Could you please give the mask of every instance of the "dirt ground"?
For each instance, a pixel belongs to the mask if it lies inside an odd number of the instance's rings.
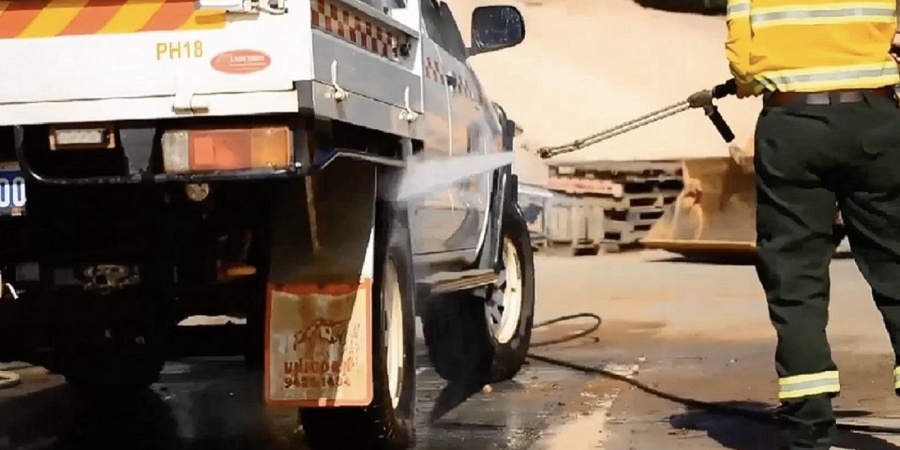
[[[604,317],[604,324],[594,338],[536,351],[543,354],[603,351],[622,363],[640,367],[635,379],[674,394],[723,404],[762,410],[775,404],[776,377],[773,364],[774,338],[753,266],[690,264],[662,252],[641,252],[600,257],[538,258],[539,320],[588,310]],[[775,429],[767,424],[707,413],[653,397],[621,382],[593,379],[582,391],[590,395],[613,397],[607,406],[570,404],[569,409],[577,415],[591,414],[568,432],[554,433],[555,442],[587,449],[664,449],[687,445],[694,449],[762,450],[774,448]],[[841,259],[832,263],[832,318],[828,330],[844,391],[834,403],[841,420],[884,425],[900,425],[900,400],[893,395],[891,370],[893,363],[887,338],[866,286],[851,259]],[[874,450],[899,448],[900,438],[845,432],[838,448]],[[546,334],[561,335],[579,328],[575,323],[548,330]]]

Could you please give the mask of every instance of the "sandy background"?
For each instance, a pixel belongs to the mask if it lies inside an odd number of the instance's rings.
[[[530,0],[505,2],[519,8],[525,18],[526,34],[524,42],[517,47],[473,57],[470,63],[481,79],[489,96],[503,106],[511,117],[526,130],[517,143],[527,149],[566,143],[682,100],[695,91],[711,87],[730,78],[724,51],[726,31],[723,17],[702,16],[645,9],[629,0]],[[681,159],[699,156],[728,156],[727,147],[700,110],[693,110],[575,153],[558,157],[553,161]],[[760,105],[758,99],[739,100],[731,98],[719,102],[720,110],[742,144],[750,137]],[[546,170],[541,160],[525,149],[518,151],[515,168],[525,182],[542,184],[546,178]],[[492,3],[484,0],[450,0],[450,5],[465,37],[469,38],[471,12],[477,6]]]

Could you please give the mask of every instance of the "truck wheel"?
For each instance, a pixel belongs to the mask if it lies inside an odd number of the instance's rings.
[[[379,220],[376,224],[375,259],[373,307],[375,323],[373,329],[373,375],[374,397],[371,405],[361,408],[313,408],[300,410],[300,419],[311,449],[397,450],[409,448],[414,442],[414,421],[416,381],[415,352],[415,289],[409,233],[405,226],[388,227],[384,221]]]
[[[510,208],[504,216],[501,242],[502,266],[498,282],[487,289],[486,294],[480,296],[472,292],[452,293],[429,299],[422,313],[423,330],[431,361],[436,372],[445,380],[467,384],[500,382],[513,378],[523,366],[530,344],[534,305],[534,278],[533,255],[526,223],[517,209]]]
[[[494,353],[492,368],[492,382],[508,381],[517,374],[525,362],[530,345],[532,332],[535,297],[533,252],[526,223],[518,212],[508,212],[504,218],[502,245],[502,265],[497,284],[488,289],[488,297],[485,303],[485,313],[490,333],[490,340]]]
[[[147,388],[152,384],[158,382],[165,362],[162,356],[147,352],[124,354],[112,354],[112,352],[93,351],[86,349],[79,352],[68,352],[58,360],[58,368],[53,368],[64,376],[69,384],[76,389],[89,392],[98,392],[104,394],[138,392]]]

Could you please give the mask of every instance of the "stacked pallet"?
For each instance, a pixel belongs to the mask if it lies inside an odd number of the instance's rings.
[[[562,194],[572,206],[583,210],[581,215],[572,214],[570,222],[585,219],[587,231],[582,237],[581,248],[589,243],[607,251],[617,251],[621,249],[637,246],[639,241],[662,215],[665,209],[674,203],[683,186],[680,161],[628,161],[624,162],[606,161],[602,162],[556,164],[549,166],[548,190]]]

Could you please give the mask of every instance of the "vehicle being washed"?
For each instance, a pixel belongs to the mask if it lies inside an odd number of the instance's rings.
[[[244,354],[250,364],[264,369],[265,399],[272,406],[298,409],[312,448],[404,448],[412,443],[415,402],[415,317],[421,315],[434,366],[446,379],[482,383],[513,377],[523,364],[530,337],[534,297],[532,256],[526,225],[516,204],[517,183],[509,165],[465,176],[420,199],[392,198],[392,183],[413,158],[452,158],[512,151],[515,124],[487,97],[467,58],[516,45],[524,39],[524,23],[516,7],[482,6],[472,13],[472,46],[466,47],[448,5],[434,1],[274,0],[169,0],[84,2],[20,0],[0,3],[0,54],[15,64],[0,65],[0,281],[0,360],[22,360],[44,365],[82,388],[125,392],[154,383],[165,360],[190,355]],[[185,317],[222,315],[247,318],[238,326],[186,326]]]

